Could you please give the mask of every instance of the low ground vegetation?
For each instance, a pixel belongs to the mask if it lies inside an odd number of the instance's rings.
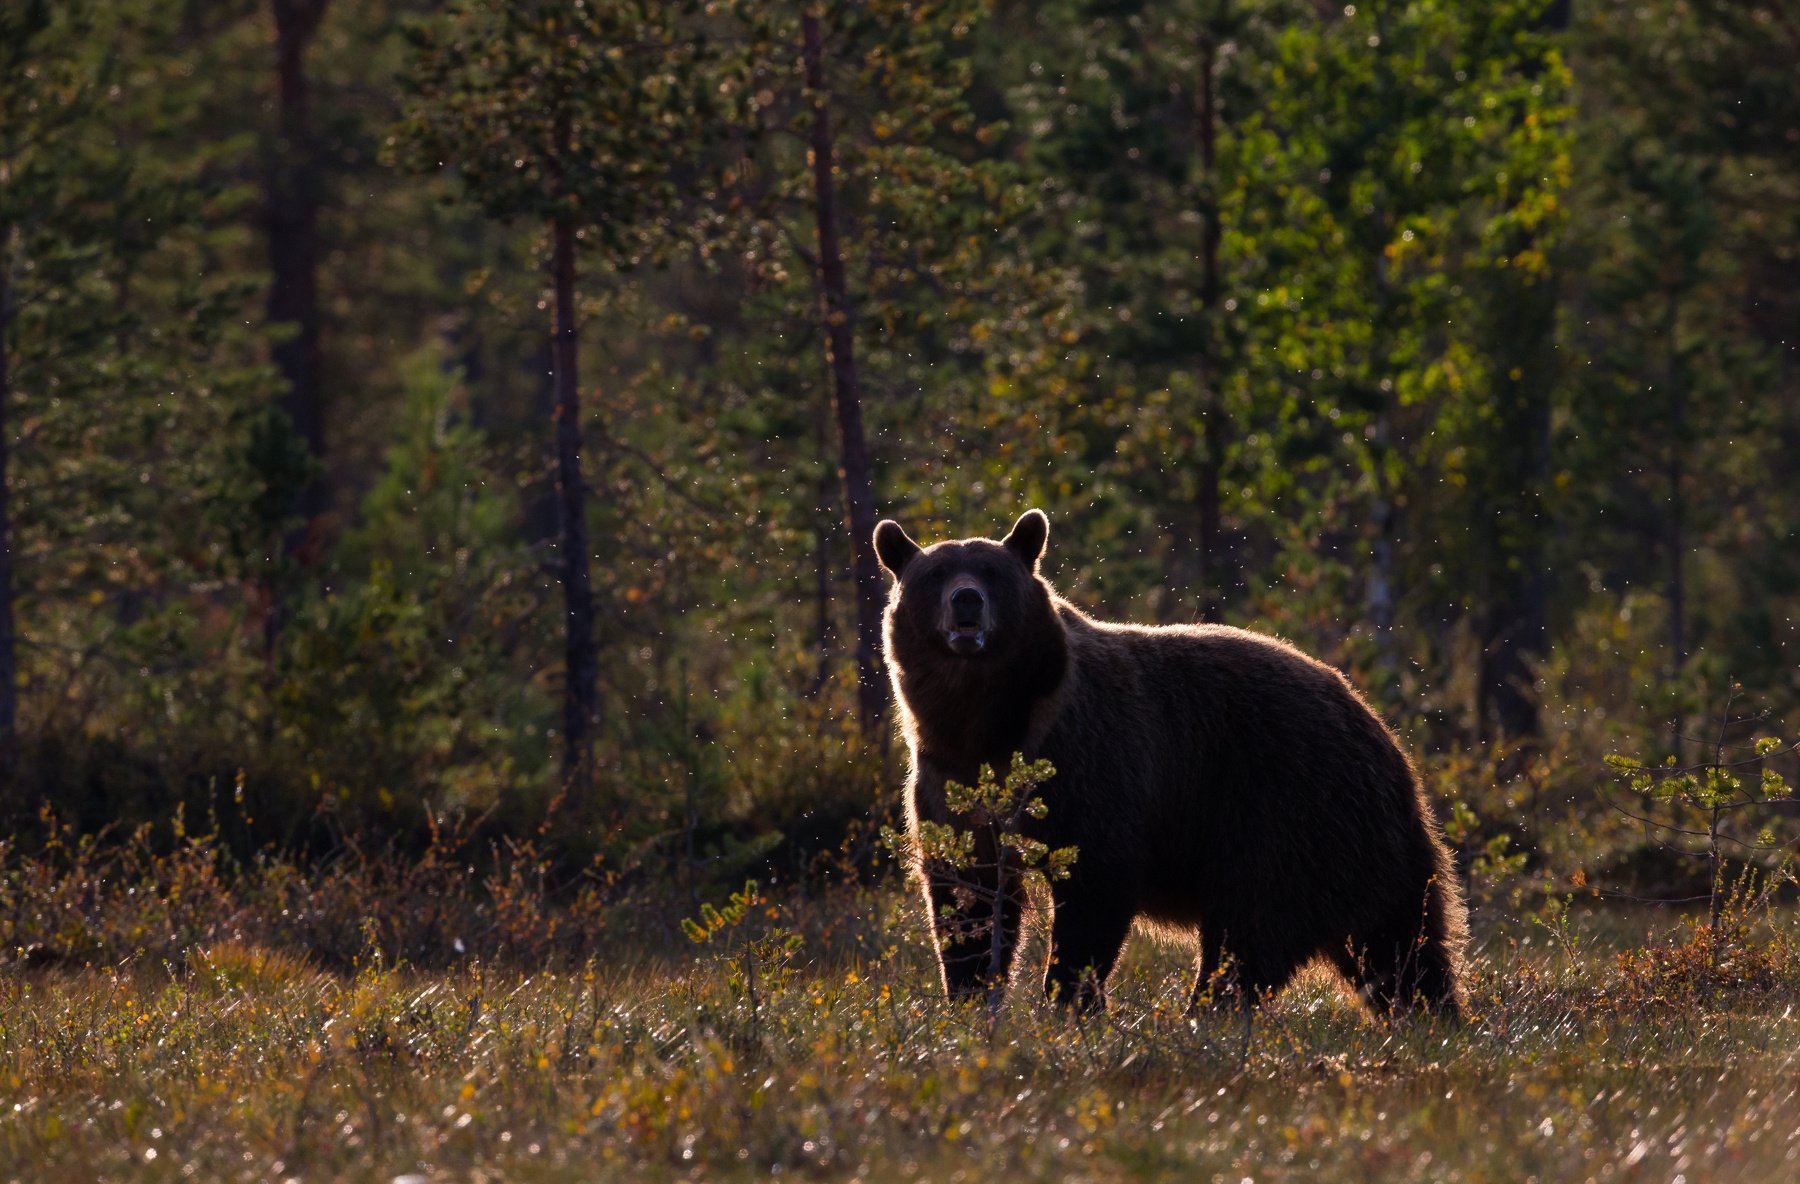
[[[1323,972],[1304,979],[1245,1028],[1234,1016],[1184,1016],[1191,973],[1183,952],[1134,939],[1108,1014],[1078,1021],[1017,990],[994,1024],[984,1001],[952,1005],[939,995],[917,906],[892,883],[777,894],[742,890],[678,926],[674,907],[597,879],[569,891],[503,890],[526,872],[505,861],[481,876],[445,867],[396,881],[379,861],[346,859],[287,894],[274,864],[234,872],[256,890],[220,892],[189,841],[185,850],[99,866],[75,850],[56,868],[14,856],[7,869],[8,959],[0,983],[0,1179],[481,1179],[706,1178],[1019,1179],[1749,1180],[1786,1178],[1799,1162],[1800,964],[1792,911],[1762,895],[1722,944],[1704,918],[1576,897],[1539,916],[1478,921],[1467,1026],[1377,1023]],[[50,914],[72,927],[53,956]]]

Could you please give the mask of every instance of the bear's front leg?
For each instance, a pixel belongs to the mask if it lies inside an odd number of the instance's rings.
[[[941,975],[948,995],[954,999],[983,994],[992,986],[1007,980],[1017,945],[1024,900],[1021,885],[1006,891],[997,931],[994,923],[996,886],[973,878],[967,870],[933,868],[926,870],[927,902],[939,956]]]
[[[1111,897],[1102,885],[1096,890],[1073,879],[1056,884],[1052,890],[1051,956],[1045,983],[1046,994],[1060,1006],[1073,1005],[1083,1013],[1105,1008],[1105,986],[1126,941],[1135,911],[1130,902]]]

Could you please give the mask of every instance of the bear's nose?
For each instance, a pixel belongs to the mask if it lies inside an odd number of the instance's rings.
[[[984,605],[984,598],[978,590],[971,588],[962,588],[951,594],[950,603],[953,623],[959,626],[980,624]]]

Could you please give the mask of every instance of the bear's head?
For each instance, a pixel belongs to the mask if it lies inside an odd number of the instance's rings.
[[[990,663],[1003,660],[1040,635],[1047,619],[1054,621],[1049,589],[1036,573],[1047,540],[1048,518],[1036,508],[1023,514],[1004,540],[973,539],[943,542],[921,549],[897,522],[885,519],[877,527],[873,538],[880,562],[897,580],[888,605],[888,645],[890,658],[906,665],[934,658]]]

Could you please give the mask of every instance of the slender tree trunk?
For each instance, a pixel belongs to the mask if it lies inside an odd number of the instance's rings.
[[[872,541],[876,518],[872,478],[862,418],[861,399],[854,354],[854,327],[839,235],[834,176],[834,146],[825,88],[821,27],[817,13],[809,10],[802,18],[803,63],[812,116],[809,138],[818,251],[821,306],[839,435],[839,458],[851,537],[852,571],[856,592],[858,699],[860,720],[865,737],[876,734],[887,706],[887,686],[882,673],[880,649],[883,586]]]
[[[1198,146],[1203,176],[1201,198],[1203,231],[1201,303],[1209,311],[1216,309],[1221,289],[1219,258],[1221,235],[1220,215],[1216,184],[1218,123],[1217,118],[1216,71],[1217,44],[1210,31],[1202,34],[1200,45],[1200,71],[1197,100]]]
[[[1476,563],[1486,576],[1478,585],[1485,602],[1476,616],[1481,647],[1477,685],[1479,725],[1484,736],[1513,739],[1536,735],[1540,724],[1533,663],[1547,648],[1546,491],[1550,473],[1551,391],[1556,388],[1558,286],[1552,273],[1527,283],[1512,270],[1502,273],[1489,297],[1495,315],[1487,324],[1488,353],[1494,363],[1493,396],[1497,420],[1482,452],[1488,475],[1476,486],[1494,503],[1478,515]],[[1532,245],[1529,234],[1507,245],[1507,254],[1515,256]]]
[[[270,324],[289,327],[291,335],[273,347],[272,357],[287,386],[278,403],[314,462],[323,460],[325,448],[319,349],[320,321],[317,290],[319,179],[304,58],[330,0],[270,0],[275,23],[277,135],[267,171],[264,213],[271,273],[267,312]],[[304,558],[327,500],[323,480],[316,475],[305,481],[292,508],[304,524],[281,540],[282,556]],[[277,573],[266,582],[267,612],[264,623],[264,644],[271,656],[286,619],[285,590]]]
[[[321,197],[304,57],[328,5],[328,0],[271,0],[276,25],[277,141],[268,177],[265,212],[272,280],[268,300],[268,317],[273,324],[293,326],[293,335],[273,348],[273,359],[288,388],[280,403],[315,460],[324,457],[324,418],[320,377],[320,321],[317,286],[319,247],[317,226]],[[309,522],[325,508],[324,484],[315,478],[302,489],[298,510]]]
[[[1525,548],[1515,555],[1521,570],[1503,577],[1505,585],[1494,592],[1495,599],[1477,619],[1482,625],[1478,713],[1483,734],[1491,738],[1516,739],[1536,735],[1540,724],[1538,706],[1532,689],[1534,678],[1531,660],[1543,654],[1546,630],[1545,593],[1541,548]]]
[[[582,780],[590,773],[592,734],[598,715],[595,628],[586,515],[586,492],[581,467],[581,435],[577,361],[575,228],[572,219],[563,215],[553,223],[553,272],[555,329],[552,352],[556,400],[555,408],[559,534],[565,613],[564,776]],[[559,131],[559,152],[566,149],[567,124]]]
[[[1395,584],[1395,562],[1396,512],[1386,472],[1386,459],[1391,443],[1390,413],[1384,405],[1376,414],[1374,429],[1375,492],[1370,505],[1370,514],[1375,526],[1371,547],[1371,562],[1366,591],[1368,611],[1377,644],[1377,664],[1383,680],[1383,691],[1390,690],[1399,670],[1394,630],[1396,619]]]
[[[1668,613],[1672,673],[1678,674],[1688,655],[1685,630],[1684,527],[1685,505],[1683,451],[1686,446],[1686,403],[1676,338],[1679,306],[1676,288],[1672,285],[1668,295],[1664,339],[1666,351],[1666,379],[1669,389],[1671,424],[1666,464],[1668,491],[1667,519]]]
[[[1388,460],[1392,447],[1391,392],[1378,388],[1369,460],[1373,490],[1368,511],[1373,528],[1365,596],[1368,618],[1375,640],[1375,665],[1380,694],[1385,698],[1398,688],[1399,660],[1395,629],[1397,615],[1395,586],[1398,513],[1388,471]],[[1375,338],[1380,342],[1386,333],[1387,279],[1385,257],[1377,262],[1377,301]],[[1391,360],[1385,349],[1378,345],[1377,382],[1385,382]]]
[[[1551,391],[1558,385],[1557,320],[1560,292],[1555,271],[1533,279],[1506,268],[1489,294],[1488,353],[1494,364],[1496,432],[1484,451],[1494,473],[1481,487],[1497,504],[1478,507],[1483,554],[1474,557],[1489,573],[1482,590],[1488,601],[1476,615],[1481,645],[1477,683],[1477,724],[1484,738],[1516,739],[1538,735],[1541,723],[1532,662],[1546,652],[1548,643],[1547,496],[1551,464]],[[1569,29],[1572,0],[1550,0],[1533,23],[1539,32],[1562,33]],[[1543,243],[1530,231],[1517,231],[1504,251],[1510,258]],[[1535,64],[1526,66],[1527,76],[1537,78],[1543,71]]]
[[[1387,468],[1392,446],[1392,334],[1389,319],[1392,309],[1391,278],[1386,250],[1392,231],[1385,190],[1378,182],[1370,204],[1371,242],[1374,255],[1373,278],[1375,305],[1372,316],[1374,351],[1372,381],[1375,407],[1371,458],[1373,493],[1369,510],[1374,529],[1366,593],[1368,617],[1374,631],[1379,694],[1386,699],[1397,690],[1400,664],[1394,628],[1396,621],[1396,548],[1399,520]],[[1390,67],[1385,53],[1375,57],[1378,104],[1371,117],[1380,118],[1392,108]],[[1389,44],[1387,8],[1377,5],[1373,12],[1378,44]]]
[[[816,555],[814,597],[815,601],[816,667],[807,689],[807,697],[815,697],[822,691],[829,679],[833,655],[832,599],[831,584],[835,566],[830,545],[830,532],[822,521],[815,528]]]
[[[1374,490],[1370,506],[1373,533],[1366,596],[1367,609],[1376,640],[1376,661],[1383,695],[1394,691],[1400,669],[1394,628],[1396,621],[1395,581],[1396,573],[1395,557],[1398,517],[1387,469],[1389,453],[1392,446],[1391,390],[1378,389],[1370,460]],[[1375,337],[1378,344],[1386,341],[1389,298],[1389,276],[1385,254],[1378,254],[1375,269],[1376,304],[1375,317]],[[1391,358],[1383,343],[1377,345],[1376,382],[1387,382]],[[1383,228],[1376,240],[1385,240],[1385,216],[1379,195],[1376,200],[1377,224]]]
[[[1199,202],[1202,225],[1200,302],[1206,322],[1200,326],[1201,361],[1197,378],[1201,395],[1201,449],[1197,508],[1199,521],[1198,558],[1202,621],[1222,621],[1227,575],[1221,544],[1222,494],[1221,483],[1225,430],[1216,330],[1210,319],[1218,315],[1221,286],[1219,263],[1221,232],[1216,180],[1217,108],[1215,72],[1217,45],[1210,31],[1204,31],[1200,43],[1200,72],[1197,88],[1197,138],[1202,173]]]
[[[7,335],[12,312],[6,258],[0,254],[0,788],[12,779],[17,760],[17,673],[12,540],[9,487],[10,473],[10,375]],[[0,227],[0,253],[9,247],[10,230]]]
[[[829,681],[837,644],[833,607],[833,580],[838,569],[832,546],[835,516],[826,510],[838,501],[837,490],[839,479],[837,472],[821,469],[816,486],[813,514],[816,551],[814,578],[816,666],[806,692],[809,698],[818,696]],[[828,397],[816,400],[815,432],[820,456],[832,455],[833,419],[833,401]]]
[[[809,698],[817,696],[828,682],[836,646],[836,632],[833,619],[833,601],[832,586],[836,563],[833,553],[831,523],[822,510],[835,500],[834,480],[822,477],[817,492],[819,509],[814,512],[816,554],[814,591],[816,648],[817,664],[807,692]],[[829,448],[829,440],[821,436],[821,448]]]

